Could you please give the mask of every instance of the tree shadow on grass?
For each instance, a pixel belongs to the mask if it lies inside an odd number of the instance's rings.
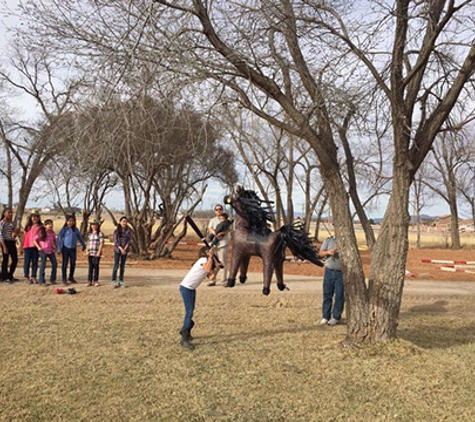
[[[288,327],[280,329],[258,331],[237,333],[222,333],[201,335],[197,336],[197,339],[202,340],[211,340],[206,342],[208,344],[221,343],[225,341],[243,340],[255,338],[272,337],[276,335],[283,334],[308,333],[315,332],[317,328],[313,325],[309,326],[303,326],[299,328],[292,327]]]
[[[475,323],[464,324],[459,318],[455,319],[445,315],[449,310],[445,307],[450,303],[445,300],[439,300],[431,304],[414,306],[410,308],[406,314],[401,316],[403,320],[401,327],[398,331],[398,337],[408,341],[424,349],[445,349],[466,344],[475,343]]]
[[[445,307],[450,303],[446,300],[438,300],[431,304],[420,305],[411,307],[408,312],[415,313],[413,312],[420,313],[447,313],[448,311],[449,310]]]
[[[424,349],[444,349],[469,344],[475,342],[475,324],[471,324],[466,326],[460,327],[438,326],[436,325],[432,326],[422,325],[406,329],[401,329],[399,332],[399,338],[406,340]]]

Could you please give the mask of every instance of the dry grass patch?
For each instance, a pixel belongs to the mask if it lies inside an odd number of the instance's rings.
[[[309,292],[274,292],[268,297],[241,289],[208,289],[204,286],[198,290],[195,336],[196,351],[191,352],[180,347],[178,334],[183,312],[177,286],[143,286],[114,291],[107,286],[87,289],[79,287],[77,295],[55,295],[51,289],[18,284],[11,286],[1,285],[2,309],[0,332],[0,421],[286,421],[472,421],[475,414],[472,403],[475,392],[472,361],[475,353],[475,336],[472,297],[432,297],[405,296],[400,325],[400,341],[355,349],[344,349],[339,345],[345,334],[345,326],[318,327],[321,302],[321,294]]]

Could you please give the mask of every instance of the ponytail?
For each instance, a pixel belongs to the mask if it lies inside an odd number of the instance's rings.
[[[44,225],[41,225],[38,231],[38,238],[39,240],[44,241],[46,238],[46,229]]]

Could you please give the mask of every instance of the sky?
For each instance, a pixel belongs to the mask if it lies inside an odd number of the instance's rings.
[[[6,8],[13,9],[19,4],[19,0],[0,0],[0,56],[5,51],[8,46],[8,33],[7,28],[18,23],[17,19],[7,19],[2,13]],[[221,203],[225,195],[228,194],[218,182],[210,181],[202,204],[199,208],[204,209],[202,210],[212,209],[216,203]],[[124,209],[124,201],[121,193],[115,192],[107,197],[107,202],[108,206],[118,209]],[[32,112],[35,103],[23,100],[21,102],[17,100],[19,104],[15,104],[15,107],[19,108],[26,113]],[[38,206],[41,207],[51,205],[46,201],[42,200],[36,202],[32,202],[27,205],[34,207]],[[5,194],[0,191],[0,202],[4,202],[5,198],[1,197]],[[6,64],[2,57],[0,57],[0,64],[5,65]]]
[[[15,23],[15,21],[10,19],[6,19],[2,12],[0,20],[0,47],[3,48],[5,47],[7,41],[5,37],[6,37],[6,26],[10,25]],[[17,0],[0,0],[0,9],[3,11],[8,8],[9,9],[14,9],[18,5],[19,1]]]
[[[202,202],[197,208],[197,210],[209,210],[213,209],[214,205],[218,203],[223,203],[224,196],[230,193],[217,182],[210,182]],[[119,193],[115,193],[110,195],[106,198],[106,202],[109,207],[121,210],[125,209],[124,204],[123,196]]]
[[[19,0],[0,0],[0,55],[2,55],[8,44],[7,26],[15,25],[17,22],[11,19],[7,20],[2,13],[6,8],[13,9],[18,5]],[[211,209],[217,203],[221,203],[224,196],[227,194],[219,182],[210,181],[209,185],[202,204],[199,208],[204,210]],[[433,205],[425,207],[422,213],[434,216],[449,214],[449,208],[442,200],[433,200]],[[110,207],[118,209],[123,209],[124,205],[123,198],[120,193],[115,193],[107,196],[107,202]],[[383,200],[378,208],[369,213],[371,218],[379,218],[383,216],[387,203],[388,202]],[[45,206],[50,204],[39,202],[37,203],[29,203],[28,206]],[[295,210],[299,210],[302,206],[302,203],[296,198]],[[33,108],[33,105],[29,106],[25,106],[26,103],[22,101],[17,107],[23,107],[26,113],[25,107]],[[461,217],[465,217],[463,207],[460,211]],[[0,64],[5,65],[4,60],[0,57]],[[3,202],[2,194],[0,191],[0,202]],[[246,186],[248,189],[253,187]]]

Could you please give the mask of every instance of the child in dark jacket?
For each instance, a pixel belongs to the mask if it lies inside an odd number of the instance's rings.
[[[114,251],[114,264],[112,274],[112,287],[115,288],[120,287],[124,288],[126,287],[124,279],[125,266],[128,254],[132,239],[132,233],[128,226],[128,218],[124,216],[120,218],[119,223],[113,235]],[[117,284],[117,273],[119,269],[119,284]]]
[[[228,214],[223,212],[219,216],[220,223],[216,226],[215,231],[215,235],[211,234],[210,233],[209,238],[211,241],[211,246],[215,246],[219,243],[220,237],[219,235],[222,233],[227,232],[232,224],[232,220],[229,220],[229,218]]]
[[[79,230],[76,226],[76,219],[74,215],[67,215],[65,223],[58,235],[57,244],[58,248],[57,251],[62,254],[62,281],[64,286],[70,283],[76,284],[77,282],[74,277],[76,263],[77,249],[77,242],[79,241],[83,249],[83,251],[86,250],[86,244]],[[68,263],[70,264],[69,272],[69,276],[67,279],[67,273]]]

